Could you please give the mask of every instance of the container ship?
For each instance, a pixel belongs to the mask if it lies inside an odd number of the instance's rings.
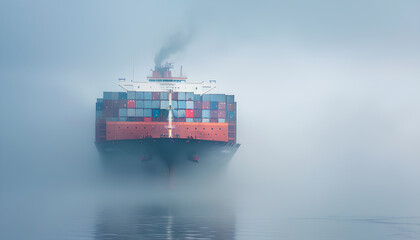
[[[234,95],[218,94],[209,93],[216,88],[216,81],[212,80],[195,83],[188,81],[181,68],[179,76],[172,76],[173,63],[166,63],[155,67],[145,82],[129,81],[119,79],[119,86],[124,90],[120,92],[103,92],[103,97],[96,100],[96,146],[103,158],[115,168],[125,165],[132,171],[142,169],[147,173],[152,174],[161,170],[172,175],[174,171],[195,174],[210,173],[214,170],[219,170],[227,164],[240,146],[237,142],[237,106]]]

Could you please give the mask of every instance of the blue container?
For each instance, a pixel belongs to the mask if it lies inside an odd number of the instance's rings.
[[[140,100],[144,99],[144,92],[136,92],[136,99],[140,99]]]
[[[226,95],[224,94],[218,94],[218,102],[226,102]]]
[[[127,117],[127,121],[136,121],[135,118],[136,117]]]
[[[117,92],[112,92],[111,95],[111,100],[118,100],[119,98],[119,93]]]
[[[119,117],[119,121],[127,121],[127,117]]]
[[[103,92],[103,99],[108,100],[112,100],[112,92]]]
[[[172,108],[174,109],[178,109],[178,101],[172,101]]]
[[[194,101],[186,101],[186,109],[194,109]]]
[[[229,103],[234,103],[234,95],[226,95],[226,102]]]
[[[135,100],[136,98],[136,92],[132,91],[128,91],[127,94],[127,99],[130,100]]]
[[[153,109],[153,118],[159,118],[160,116],[160,109]]]
[[[169,106],[169,101],[168,100],[164,100],[160,102],[160,109],[167,109]]]
[[[200,94],[194,94],[194,101],[202,101],[202,98]]]
[[[209,123],[210,121],[210,119],[208,118],[202,118],[202,122],[205,123]]]
[[[209,101],[218,101],[218,94],[211,94],[210,97],[211,95],[211,100]]]
[[[118,117],[105,117],[105,120],[108,121],[118,121]]]
[[[144,92],[144,99],[147,100],[151,100],[152,98],[152,93],[150,92]]]
[[[152,101],[148,100],[144,100],[143,105],[144,108],[152,108]]]
[[[144,110],[142,109],[136,109],[136,117],[144,117]]]
[[[210,110],[202,110],[202,118],[210,118]]]
[[[96,110],[103,110],[103,102],[97,102],[96,105]]]
[[[103,116],[103,110],[96,110],[96,119],[102,118]]]
[[[194,118],[186,118],[186,122],[194,122]]]
[[[144,109],[144,117],[152,117],[152,109]]]
[[[122,117],[126,117],[127,115],[127,109],[125,108],[120,108],[119,111],[119,116]]]
[[[163,100],[168,100],[168,92],[161,92],[160,95],[160,99]]]
[[[136,108],[144,108],[144,101],[142,100],[137,100],[136,103]]]
[[[135,115],[135,109],[134,108],[131,108],[127,109],[127,116],[130,117],[134,117]]]
[[[227,113],[227,119],[231,120],[235,120],[236,119],[235,112],[229,111]]]
[[[181,118],[185,118],[186,114],[185,115],[185,110],[178,110],[178,117]]]
[[[119,95],[119,100],[126,100],[127,98],[127,92],[120,92]]]
[[[174,109],[173,108],[172,113],[173,117],[178,117],[178,110]]]
[[[225,123],[226,121],[226,119],[223,119],[219,118],[218,121],[220,123]]]
[[[178,100],[186,100],[186,97],[185,92],[178,92]]]
[[[194,99],[194,93],[192,92],[187,92],[186,95],[186,100],[188,100],[193,101]]]
[[[211,101],[211,95],[209,94],[204,94],[202,97],[202,101]]]
[[[178,101],[178,109],[186,109],[186,102],[184,101]]]
[[[194,122],[202,122],[202,119],[200,118],[194,118]]]
[[[151,108],[155,108],[156,109],[160,108],[160,101],[158,100],[152,100],[152,103]]]
[[[97,98],[97,102],[99,102],[103,103],[103,98]]]
[[[218,110],[218,102],[216,101],[211,101],[210,104],[210,109],[213,110]]]

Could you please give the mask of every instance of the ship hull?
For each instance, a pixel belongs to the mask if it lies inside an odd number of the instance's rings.
[[[236,144],[216,141],[210,141],[191,139],[174,139],[163,138],[159,139],[146,139],[124,140],[96,142],[96,146],[99,150],[104,168],[109,173],[113,173],[124,177],[136,175],[140,177],[158,177],[162,175],[173,175],[175,178],[179,176],[186,177],[199,176],[199,178],[204,178],[215,174],[222,171],[233,157],[240,145]]]

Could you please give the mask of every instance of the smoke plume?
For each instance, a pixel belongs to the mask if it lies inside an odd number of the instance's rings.
[[[158,52],[155,56],[154,60],[155,62],[155,66],[161,66],[163,62],[163,61],[167,60],[170,56],[176,53],[185,49],[185,48],[190,42],[193,36],[193,30],[189,30],[184,32],[179,32],[169,36],[164,45]]]

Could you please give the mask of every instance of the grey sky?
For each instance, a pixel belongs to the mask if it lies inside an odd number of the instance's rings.
[[[58,148],[67,149],[54,140],[64,139],[66,143],[79,142],[77,146],[89,152],[94,140],[94,101],[105,90],[118,90],[116,80],[120,77],[131,78],[134,58],[134,78],[142,81],[154,64],[154,57],[170,35],[193,28],[195,36],[186,48],[170,58],[178,69],[181,64],[192,81],[218,79],[218,92],[234,93],[239,103],[239,140],[243,145],[231,165],[230,171],[240,186],[258,189],[262,185],[271,190],[261,193],[261,198],[294,203],[297,209],[302,207],[327,209],[332,213],[355,213],[419,212],[420,190],[420,152],[418,145],[420,138],[420,69],[420,2],[416,1],[104,1],[12,1],[2,0],[0,4],[0,73],[2,78],[1,101],[2,115],[0,172],[5,183],[18,167],[6,159],[22,157],[19,166],[34,166],[21,149],[23,138],[34,141],[27,151],[37,149],[36,153],[44,157],[46,146],[37,141],[38,137],[48,143],[53,142]],[[72,165],[64,161],[48,162],[44,166]],[[314,196],[312,204],[304,202]]]

